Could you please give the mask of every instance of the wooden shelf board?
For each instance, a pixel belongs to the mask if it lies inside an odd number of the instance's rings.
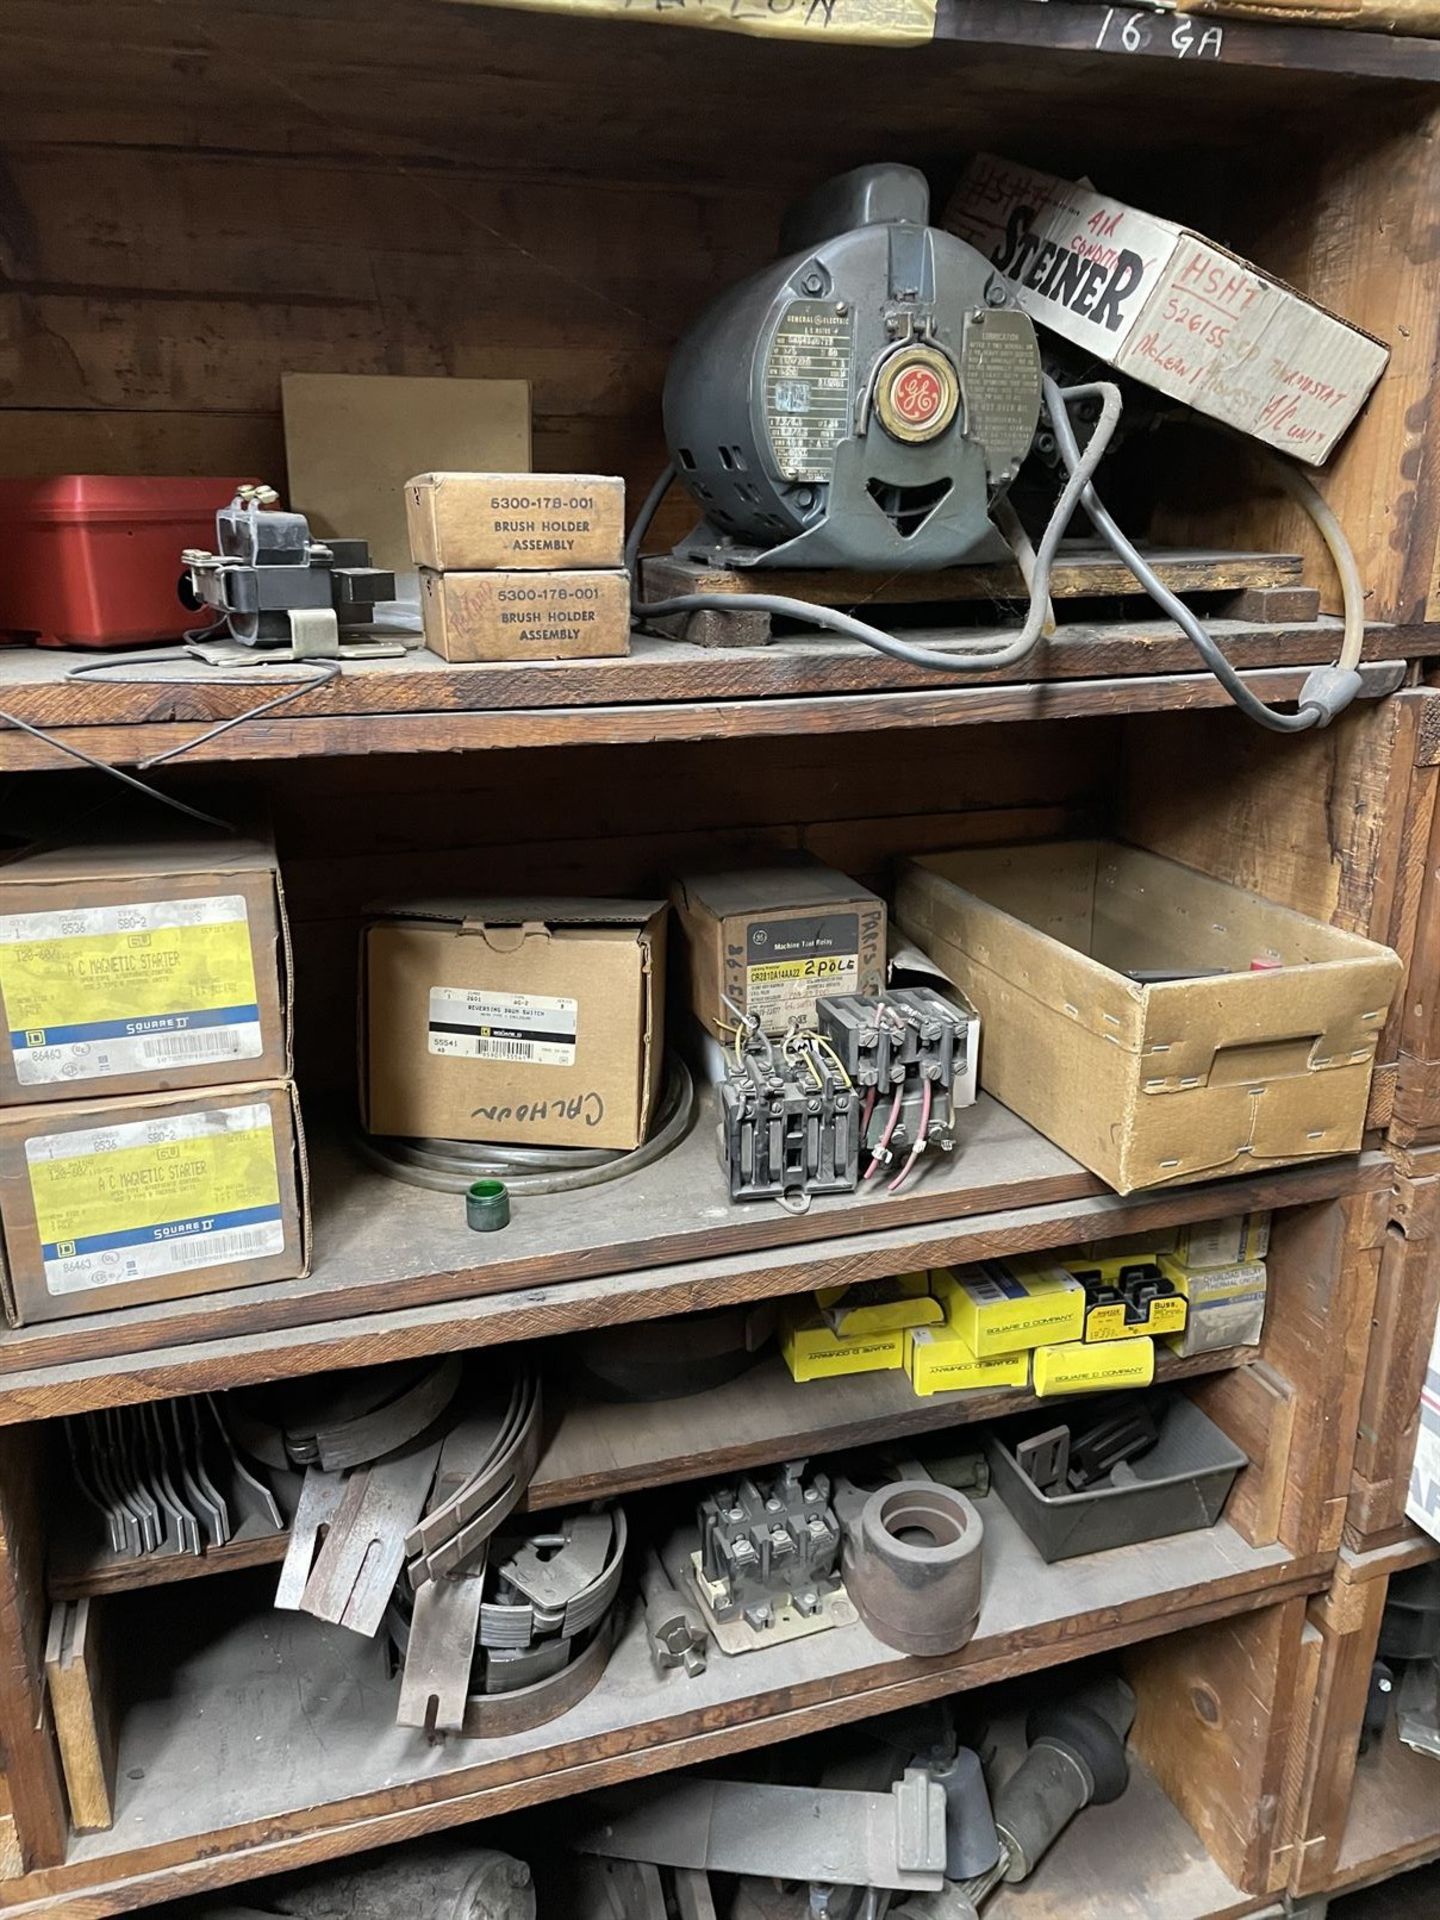
[[[1440,1857],[1440,1759],[1411,1751],[1400,1743],[1392,1720],[1383,1737],[1357,1762],[1349,1814],[1332,1891],[1379,1880]]]
[[[1132,1757],[1129,1788],[1119,1800],[1073,1821],[1030,1881],[1001,1888],[984,1908],[986,1920],[1234,1920],[1274,1908],[1274,1896],[1246,1894],[1229,1880],[1143,1762]]]
[[[919,1398],[900,1370],[797,1385],[779,1355],[772,1352],[742,1378],[681,1400],[640,1404],[586,1401],[546,1387],[548,1437],[523,1505],[529,1511],[544,1511],[676,1483],[990,1420],[1042,1404],[1028,1388],[953,1392]],[[288,1534],[270,1534],[194,1555],[120,1557],[58,1541],[47,1584],[52,1597],[66,1599],[152,1587],[278,1561],[284,1557]],[[1162,1352],[1157,1355],[1157,1382],[1192,1378],[1244,1365],[1255,1357],[1252,1349],[1234,1349],[1183,1360]]]
[[[731,1206],[715,1168],[707,1115],[663,1161],[602,1189],[517,1202],[511,1227],[495,1240],[468,1232],[459,1199],[408,1186],[369,1168],[347,1138],[322,1136],[314,1157],[315,1259],[309,1278],[5,1331],[0,1337],[0,1424],[340,1367],[525,1339],[785,1294],[1008,1252],[1036,1251],[1114,1233],[1331,1198],[1385,1183],[1390,1163],[1379,1153],[1337,1157],[1278,1171],[1121,1198],[1006,1109],[984,1096],[960,1120],[956,1153],[909,1193],[822,1198],[799,1218],[769,1205]]]
[[[851,643],[818,639],[787,640],[757,649],[706,649],[640,635],[627,659],[452,666],[427,652],[357,665],[262,720],[234,729],[184,758],[187,765],[348,753],[444,751],[792,734],[799,730],[847,732],[1212,707],[1229,699],[1210,674],[1195,671],[1194,649],[1163,622],[1071,627],[1024,664],[1023,675],[969,674],[956,686]],[[27,648],[0,650],[0,708],[104,760],[127,765],[187,742],[214,721],[242,714],[265,698],[260,682],[241,673],[193,681],[206,670],[181,658],[167,681],[168,666],[136,668],[136,678],[66,679],[74,657]],[[1339,644],[1339,623],[1325,620],[1298,626],[1213,622],[1215,635],[1258,694],[1271,702],[1295,697],[1310,665],[1333,659]],[[1377,627],[1366,635],[1365,693],[1375,698],[1400,684],[1403,658],[1434,643],[1426,627]],[[0,722],[0,772],[73,766],[62,749]],[[1005,634],[917,628],[913,637],[935,644],[955,640],[958,654]]]
[[[1298,1562],[1281,1547],[1249,1548],[1228,1525],[1046,1567],[1001,1502],[980,1502],[985,1528],[985,1594],[977,1637],[953,1659],[916,1660],[883,1647],[859,1624],[732,1661],[716,1655],[700,1679],[653,1676],[639,1606],[633,1606],[608,1670],[587,1700],[542,1728],[510,1739],[429,1746],[420,1733],[394,1726],[396,1691],[379,1644],[296,1614],[251,1610],[227,1624],[223,1610],[148,1603],[144,1619],[166,1656],[127,1662],[141,1693],[120,1713],[115,1825],[107,1832],[73,1836],[65,1864],[0,1884],[0,1908],[98,1916],[608,1784],[760,1746],[1318,1590],[1328,1576],[1328,1555]]]
[[[1218,63],[1322,72],[1433,83],[1440,81],[1440,45],[1434,40],[1374,33],[1346,33],[1345,38],[1381,41],[1382,45],[1337,47],[1327,43],[1337,31],[1332,27],[1115,8],[1057,0],[1036,10],[1033,0],[941,0],[937,20],[937,38],[1034,48],[1037,53],[1115,54],[1164,61],[1195,59],[1197,64]],[[1196,59],[1205,29],[1218,26],[1222,31]],[[1127,21],[1133,21],[1129,36],[1121,37]]]
[[[1337,1567],[1337,1578],[1350,1585],[1359,1584],[1374,1578],[1387,1578],[1440,1557],[1440,1544],[1417,1527],[1411,1525],[1405,1538],[1379,1547],[1363,1550],[1342,1547]]]

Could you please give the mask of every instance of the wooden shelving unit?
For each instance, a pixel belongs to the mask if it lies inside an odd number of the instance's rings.
[[[394,1726],[395,1692],[380,1645],[304,1617],[243,1608],[229,1625],[221,1607],[167,1612],[167,1595],[148,1596],[157,1655],[130,1662],[137,1691],[119,1723],[116,1823],[109,1832],[74,1837],[62,1866],[0,1885],[0,1908],[64,1912],[63,1901],[92,1888],[107,1910],[145,1898],[156,1874],[169,1894],[212,1887],[397,1837],[758,1746],[1290,1599],[1316,1589],[1326,1577],[1325,1555],[1299,1559],[1280,1547],[1250,1548],[1229,1526],[1047,1568],[999,1500],[979,1503],[986,1530],[986,1592],[976,1639],[955,1659],[913,1660],[883,1647],[859,1624],[735,1660],[716,1656],[701,1679],[655,1678],[638,1610],[633,1612],[597,1689],[572,1711],[535,1732],[510,1739],[428,1746],[421,1734]]]
[[[343,1135],[321,1136],[314,1152],[315,1262],[309,1279],[0,1332],[0,1425],[131,1400],[202,1391],[374,1359],[378,1338],[387,1359],[495,1344],[812,1290],[818,1287],[1209,1218],[1219,1211],[1299,1205],[1378,1190],[1388,1179],[1388,1161],[1373,1151],[1254,1176],[1120,1198],[997,1102],[984,1096],[961,1120],[955,1157],[907,1194],[820,1199],[800,1218],[768,1206],[731,1208],[715,1170],[709,1124],[702,1118],[680,1146],[643,1176],[591,1194],[549,1196],[541,1208],[517,1203],[513,1224],[495,1247],[466,1230],[460,1200],[398,1183],[366,1165]]]
[[[821,176],[885,154],[925,167],[943,193],[970,149],[1015,154],[1192,222],[1393,343],[1387,378],[1320,483],[1356,544],[1368,590],[1362,701],[1325,733],[1284,740],[1241,724],[1174,628],[1134,603],[1121,571],[1087,573],[1076,613],[1019,673],[962,673],[965,653],[1000,632],[1015,582],[986,579],[993,605],[925,607],[923,638],[955,650],[953,683],[819,637],[711,650],[641,634],[628,660],[454,668],[422,654],[357,668],[190,753],[196,735],[264,699],[263,673],[185,683],[148,665],[77,681],[64,657],[0,648],[0,767],[7,813],[64,811],[74,748],[124,767],[187,748],[150,777],[184,795],[223,775],[274,811],[295,935],[300,1080],[312,1142],[314,1268],[304,1281],[0,1332],[0,1911],[91,1920],[695,1763],[1102,1654],[1127,1664],[1141,1701],[1131,1793],[1070,1829],[1040,1875],[987,1908],[998,1920],[1248,1920],[1300,1885],[1310,1808],[1338,1809],[1345,1885],[1435,1853],[1404,1754],[1367,1755],[1350,1786],[1315,1759],[1337,1751],[1377,1594],[1346,1598],[1336,1552],[1393,1532],[1404,1427],[1385,1396],[1412,1364],[1439,1174],[1412,1155],[1439,1137],[1440,775],[1440,456],[1430,399],[1439,373],[1440,42],[1050,0],[940,0],[934,43],[900,50],[801,44],[414,0],[356,12],[350,1],[116,2],[98,36],[89,0],[11,0],[0,34],[13,103],[3,131],[9,367],[0,413],[0,470],[230,473],[284,481],[278,379],[288,369],[529,379],[538,469],[623,473],[634,499],[660,466],[659,399],[669,347],[706,299],[770,257],[779,207]],[[281,1538],[251,1538],[201,1562],[103,1566],[66,1557],[47,1475],[61,1415],[440,1351],[472,1351],[1258,1208],[1277,1209],[1270,1316],[1260,1349],[1163,1364],[1252,1458],[1217,1529],[1047,1568],[992,1499],[981,1631],[955,1660],[908,1661],[854,1628],[658,1683],[629,1600],[620,1648],[594,1694],[556,1723],[517,1739],[433,1746],[399,1728],[382,1648],[267,1605]],[[905,1195],[818,1203],[804,1219],[722,1201],[707,1115],[673,1157],[604,1194],[517,1205],[509,1233],[481,1245],[454,1200],[396,1184],[360,1159],[349,1129],[355,925],[366,901],[403,891],[656,893],[699,858],[805,849],[878,887],[906,852],[1095,832],[1116,835],[1398,948],[1413,972],[1381,1040],[1365,1153],[1121,1198],[989,1099],[965,1118],[955,1159]],[[669,1409],[602,1408],[556,1392],[531,1508],[631,1493],[855,1443],[943,1433],[1026,1403],[1019,1394],[916,1397],[896,1375],[796,1388],[771,1359],[745,1380]],[[1160,549],[1253,689],[1283,701],[1339,646],[1327,568],[1295,511],[1238,469],[1214,489],[1138,435],[1121,517]],[[116,1821],[110,1832],[73,1834],[41,1677],[49,1590],[91,1594],[118,1647]],[[672,498],[656,548],[685,531]]]

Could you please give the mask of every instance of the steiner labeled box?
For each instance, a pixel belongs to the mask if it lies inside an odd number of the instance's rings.
[[[982,1087],[1120,1192],[1262,1170],[1360,1149],[1377,1043],[1403,968],[1393,951],[1163,858],[1108,841],[1074,841],[928,855],[908,862],[898,882],[896,910],[901,927],[961,982],[982,1016]],[[1185,974],[1149,983],[1130,974]]]

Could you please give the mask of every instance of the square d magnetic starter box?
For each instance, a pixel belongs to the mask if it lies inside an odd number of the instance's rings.
[[[631,1149],[646,1138],[663,1068],[665,904],[651,901],[540,898],[427,901],[376,910],[362,934],[360,1036],[363,1119],[371,1133],[535,1145]]]
[[[886,908],[882,900],[843,875],[804,857],[763,867],[684,877],[671,890],[685,947],[692,1009],[707,1030],[726,1042],[734,1019],[723,998],[759,1018],[766,1033],[780,1035],[793,1017],[813,1024],[815,1001],[826,996],[879,994],[885,982]]]
[[[271,1083],[172,1093],[98,1098],[12,1109],[0,1115],[0,1277],[8,1319],[20,1325],[300,1277],[307,1269],[309,1232],[303,1140],[293,1086]]]
[[[290,1071],[291,1022],[287,933],[279,872],[273,847],[263,835],[228,835],[134,818],[123,809],[87,832],[85,845],[43,844],[22,848],[0,863],[0,1107],[286,1078]]]

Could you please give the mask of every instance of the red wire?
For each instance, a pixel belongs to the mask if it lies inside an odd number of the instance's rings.
[[[870,1164],[863,1177],[866,1182],[875,1175],[882,1165],[883,1157],[900,1118],[903,1104],[904,1085],[903,1080],[897,1087],[890,1111]]]
[[[933,1102],[933,1082],[927,1079],[924,1083],[919,1124],[910,1154],[903,1169],[889,1185],[887,1190],[892,1194],[898,1192],[908,1179],[914,1169],[919,1156],[926,1144]]]

